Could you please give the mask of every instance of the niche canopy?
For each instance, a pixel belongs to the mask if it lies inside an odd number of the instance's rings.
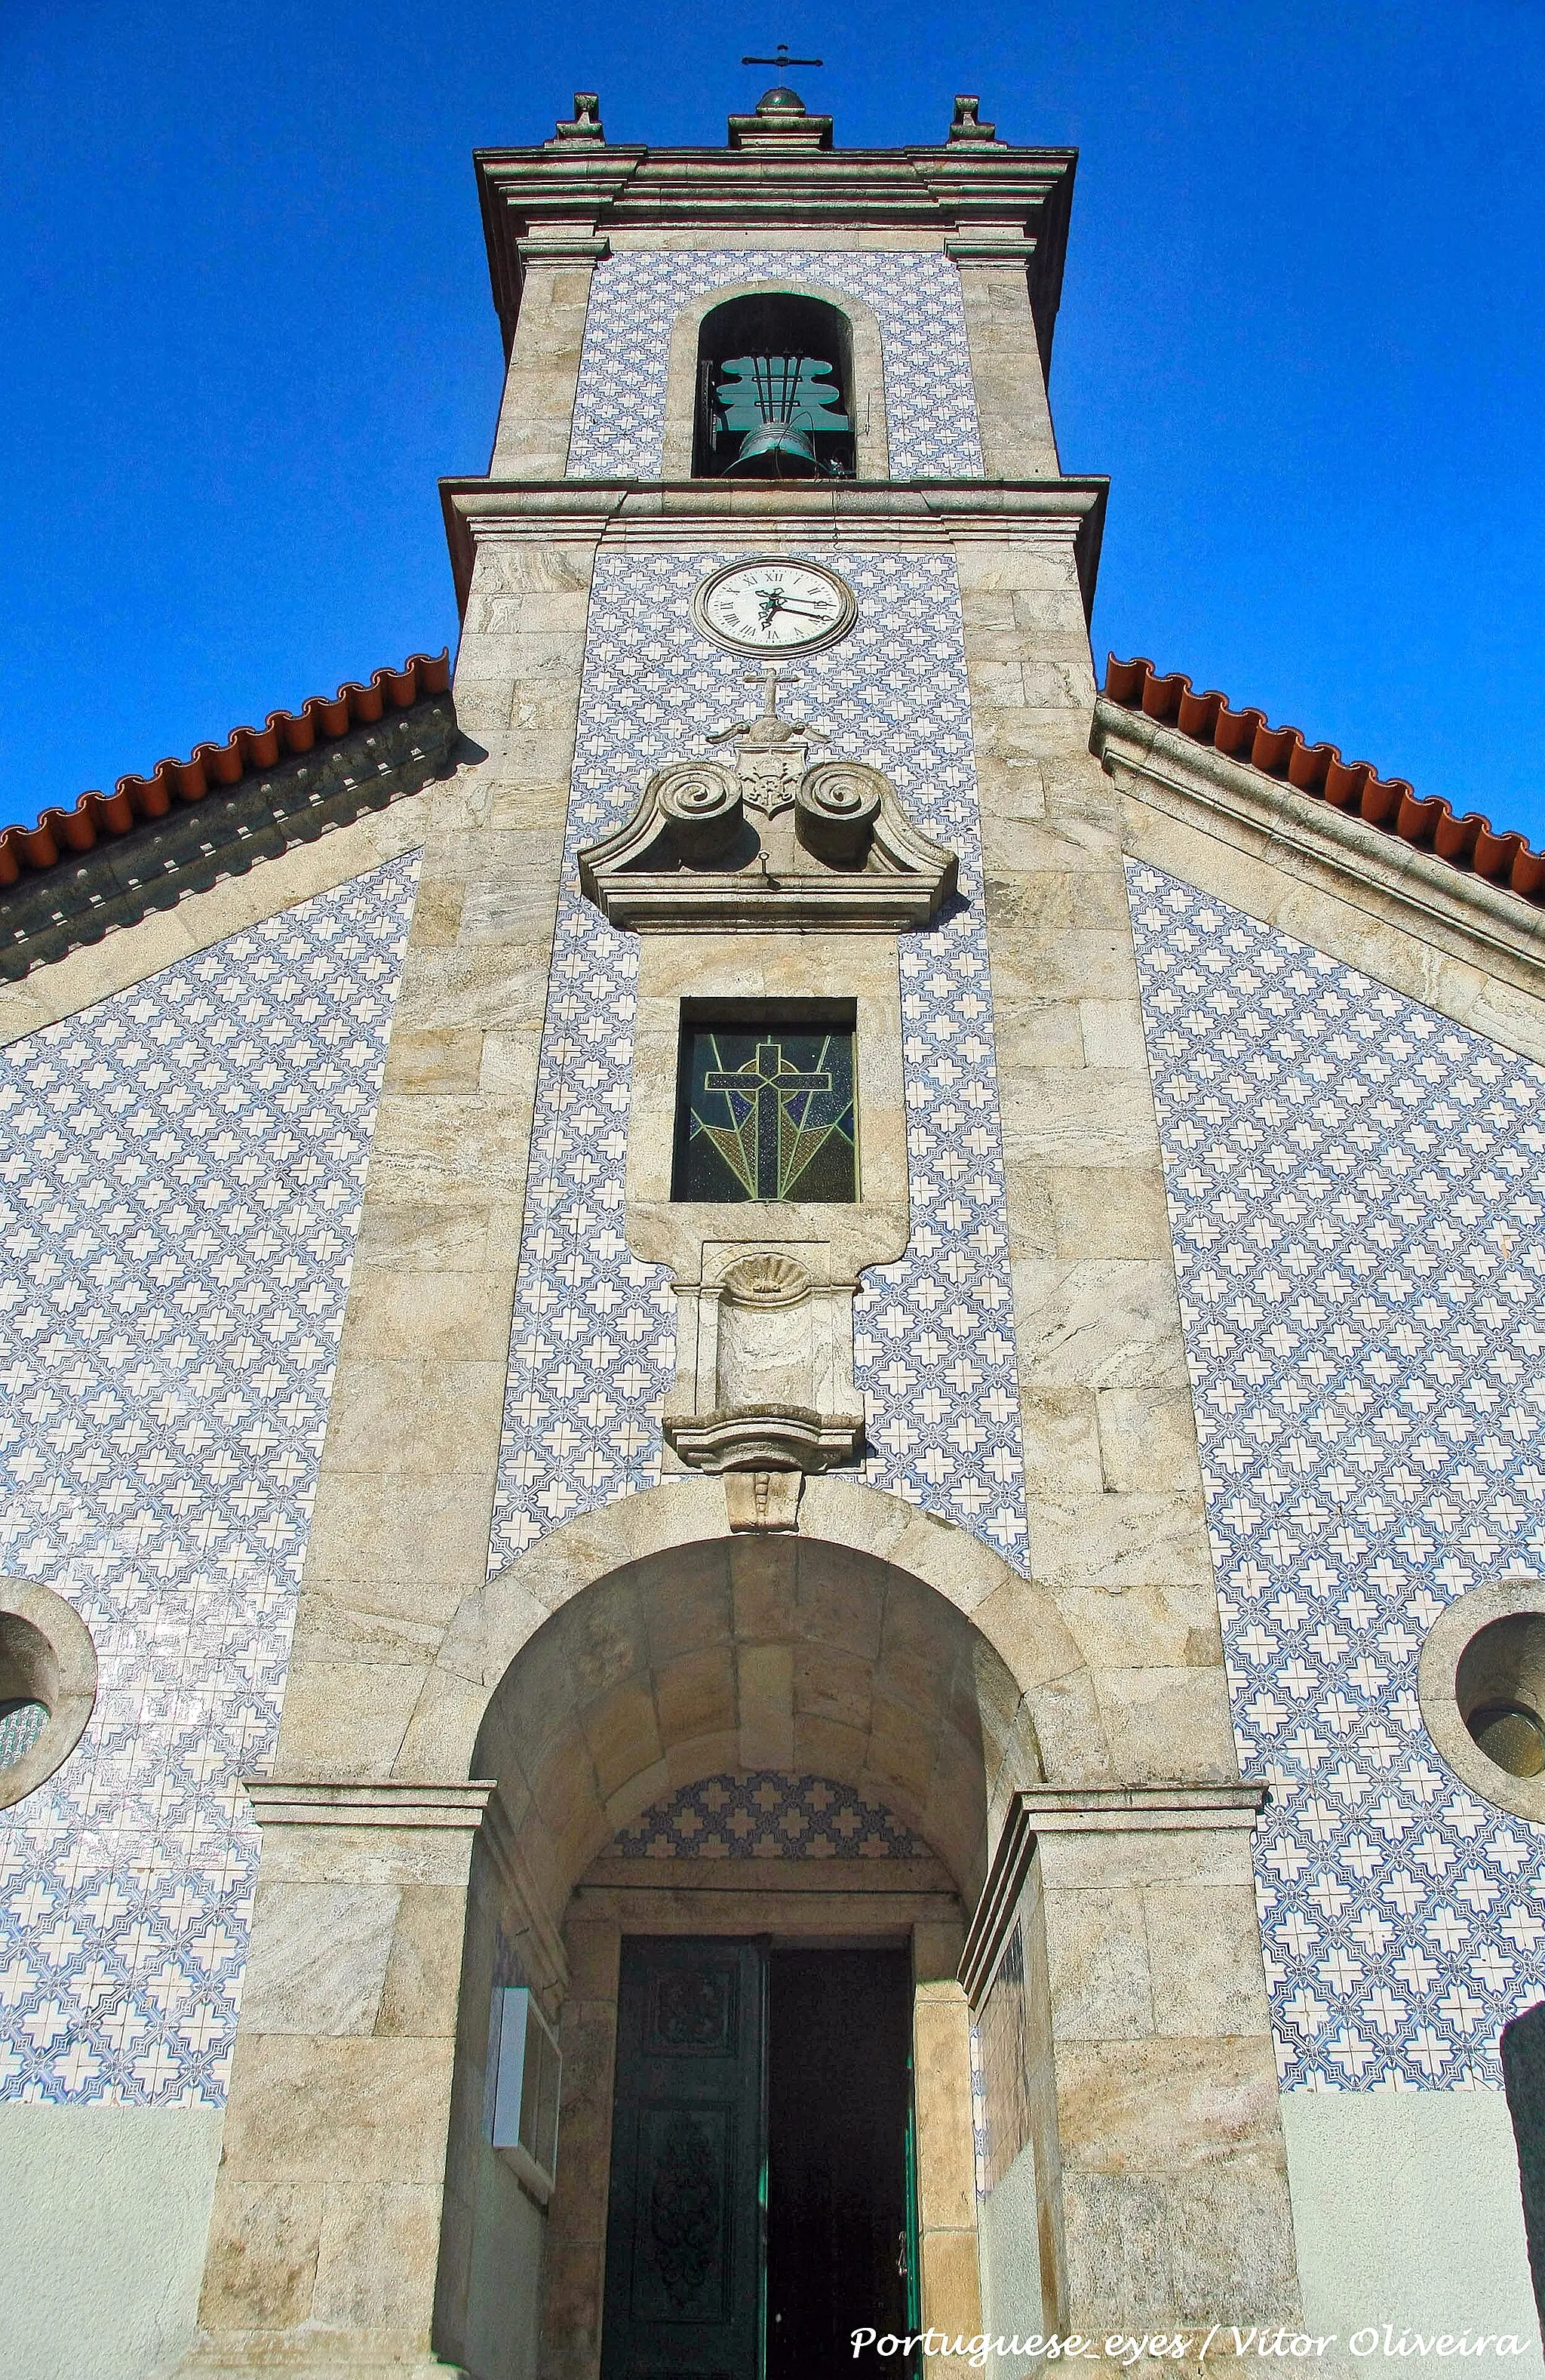
[[[698,338],[698,395],[694,475],[767,479],[851,478],[855,470],[850,329],[843,314],[819,299],[779,293],[760,293],[730,300],[706,316]]]

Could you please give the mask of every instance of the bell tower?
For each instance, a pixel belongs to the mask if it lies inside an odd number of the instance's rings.
[[[1089,747],[1095,696],[1087,634],[1107,485],[1061,471],[1046,394],[1076,155],[1008,143],[963,95],[935,144],[856,152],[780,85],[708,148],[615,145],[590,93],[541,147],[480,152],[476,171],[508,370],[488,473],[442,483],[463,632],[453,689],[465,764],[437,789],[374,1144],[273,1777],[252,1786],[265,1846],[197,2351],[190,2368],[625,2380],[661,2370],[777,2379],[778,2244],[756,2246],[756,2157],[712,2164],[723,2111],[687,2095],[647,2116],[694,2044],[734,2069],[740,2124],[758,2102],[751,2004],[790,1941],[878,1945],[901,1979],[911,2164],[894,2322],[916,2326],[929,2379],[964,2368],[942,2342],[989,2330],[1095,2334],[1284,2319],[1297,2287],[1249,1846],[1261,1795],[1236,1765],[1114,798]],[[527,1992],[561,2059],[555,2162],[501,2163],[501,1995]],[[727,1819],[710,1891],[692,1847],[718,1809],[754,1829],[775,1803],[788,1823],[756,1872]],[[834,1806],[870,1850],[801,1863],[781,1853]]]

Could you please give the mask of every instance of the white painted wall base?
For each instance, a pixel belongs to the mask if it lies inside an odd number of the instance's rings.
[[[1285,2093],[1281,2100],[1306,2324],[1312,2333],[1336,2333],[1344,2351],[1353,2334],[1386,2325],[1428,2333],[1512,2333],[1528,2343],[1527,2354],[1475,2362],[1430,2355],[1389,2359],[1381,2351],[1346,2360],[1362,2373],[1455,2370],[1539,2380],[1545,2371],[1527,2252],[1515,2150],[1506,2103],[1499,2092],[1320,2093]],[[1330,2358],[1298,2367],[1321,2373],[1333,2366]]]
[[[1500,2093],[1298,2094],[1282,2098],[1306,2325],[1314,2333],[1336,2333],[1342,2351],[1354,2332],[1385,2325],[1430,2331],[1510,2331],[1528,2342],[1528,2354],[1484,2365],[1509,2380],[1545,2380],[1525,2240],[1511,2125]],[[0,2372],[9,2380],[158,2380],[191,2341],[222,2127],[219,2111],[10,2106],[0,2107]],[[994,2325],[1010,2328],[1031,2317],[1032,2267],[1006,2249],[1021,2231],[1033,2240],[1033,2205],[1011,2206],[1013,2190],[1004,2193]],[[1393,2368],[1381,2352],[1351,2365],[1363,2373]],[[1330,2355],[1310,2367],[1324,2376],[1343,2360]]]
[[[153,2380],[174,2363],[192,2339],[223,2122],[221,2110],[9,2105],[0,2107],[0,2372],[8,2380]]]

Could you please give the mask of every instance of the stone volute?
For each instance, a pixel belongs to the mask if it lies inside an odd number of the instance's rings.
[[[926,925],[956,891],[958,856],[923,832],[909,817],[892,783],[882,771],[859,759],[833,758],[809,762],[809,744],[827,741],[823,730],[779,712],[779,673],[769,667],[747,678],[763,688],[763,710],[705,739],[730,747],[730,758],[675,760],[651,775],[639,805],[624,825],[578,855],[582,890],[612,923],[635,932],[764,932],[778,929],[892,933]]]

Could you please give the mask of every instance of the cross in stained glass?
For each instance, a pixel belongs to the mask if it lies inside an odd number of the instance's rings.
[[[740,1031],[690,1026],[684,1038],[682,1109],[679,1118],[675,1196],[689,1199],[852,1201],[857,1196],[851,1033],[786,1031],[775,1026]]]
[[[755,1136],[754,1177],[758,1185],[774,1180],[779,1185],[766,1196],[784,1196],[781,1139],[787,1103],[795,1093],[830,1090],[833,1082],[829,1072],[803,1074],[785,1065],[783,1051],[776,1041],[760,1042],[749,1064],[734,1072],[709,1072],[705,1078],[707,1090],[732,1093],[731,1112],[739,1118],[742,1101],[748,1102],[754,1114],[747,1120]]]

